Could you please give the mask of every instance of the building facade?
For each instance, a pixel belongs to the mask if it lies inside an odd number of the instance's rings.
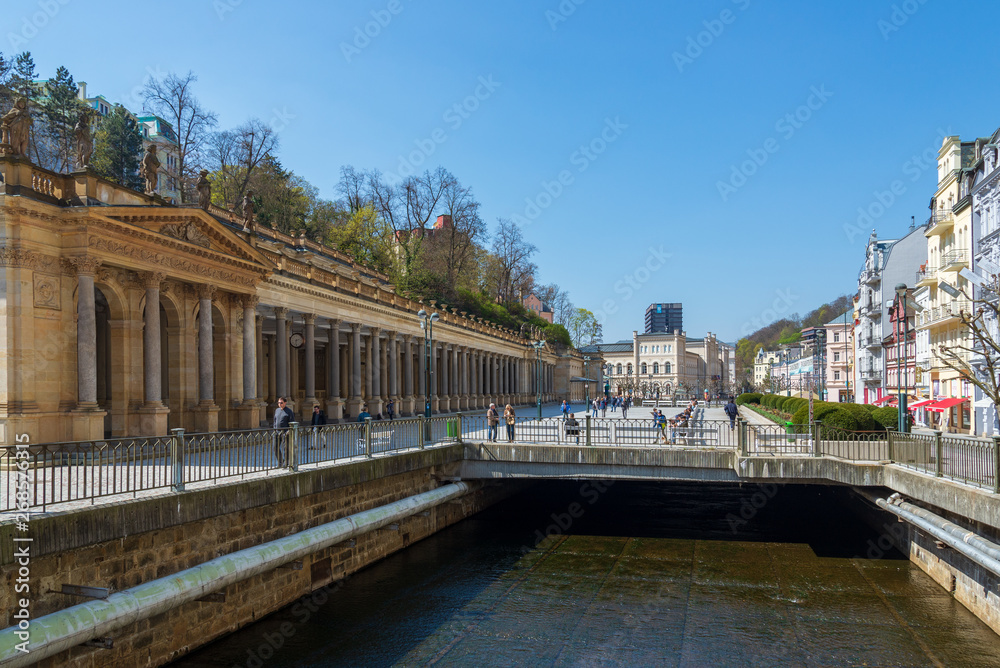
[[[827,401],[843,403],[853,402],[853,391],[854,387],[852,383],[853,361],[853,322],[852,313],[848,311],[824,325],[826,346],[825,397]]]
[[[232,214],[216,207],[173,206],[84,172],[62,175],[37,168],[21,157],[0,157],[0,296],[4,354],[0,359],[0,443],[13,444],[14,434],[28,434],[32,443],[164,434],[176,427],[199,432],[256,427],[269,421],[278,396],[286,396],[299,417],[319,403],[331,419],[355,419],[364,404],[374,416],[392,398],[400,415],[419,413],[429,395],[434,412],[482,409],[490,403],[533,403],[537,393],[545,400],[584,392],[566,381],[583,373],[582,354],[535,348],[519,334],[429,303],[423,305],[396,293],[389,281],[338,251],[266,229],[246,233]],[[441,314],[427,348],[417,313],[421,309]]]
[[[554,314],[552,309],[533,293],[532,293],[522,299],[523,304],[525,308],[535,313],[536,315],[550,323],[554,321]]]

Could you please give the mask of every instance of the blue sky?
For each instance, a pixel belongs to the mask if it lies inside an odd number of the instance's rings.
[[[968,139],[989,134],[1000,124],[994,76],[1000,56],[990,29],[1000,18],[1000,5],[942,0],[804,2],[747,0],[628,2],[593,0],[479,2],[394,0],[277,3],[260,0],[184,0],[165,4],[71,0],[6,0],[1,50],[6,55],[29,49],[44,77],[63,64],[94,93],[134,106],[134,95],[150,72],[196,71],[200,101],[218,113],[223,128],[255,115],[280,127],[282,162],[332,198],[340,165],[390,172],[443,165],[476,191],[486,219],[521,216],[528,239],[538,247],[539,279],[568,289],[575,304],[601,314],[607,342],[630,336],[650,302],[683,302],[685,330],[694,337],[711,331],[730,341],[783,314],[806,311],[838,295],[853,292],[871,227],[883,238],[904,234],[912,216],[923,221],[937,179],[932,159],[944,132]],[[860,207],[875,215],[858,223]]]

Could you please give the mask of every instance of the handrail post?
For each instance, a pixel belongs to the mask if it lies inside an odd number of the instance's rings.
[[[895,434],[893,430],[887,429],[887,458],[890,463],[895,462]]]
[[[821,427],[821,421],[815,420],[812,426],[811,433],[811,456],[815,457],[819,456],[820,447],[819,442]]]
[[[365,453],[367,457],[372,458],[373,456],[372,424],[372,418],[368,416],[365,420],[365,431],[364,435],[365,445]]]
[[[935,457],[936,461],[935,468],[935,477],[943,477],[943,448],[942,433],[939,429],[934,432]]]
[[[171,440],[171,456],[172,480],[171,489],[175,492],[180,492],[184,491],[184,467],[183,463],[184,453],[184,436],[185,430],[182,428],[176,428],[171,430],[172,435]]]
[[[290,422],[291,436],[288,443],[288,469],[294,472],[298,471],[298,464],[297,460],[298,456],[298,442],[300,431],[300,422]]]
[[[456,413],[456,440],[458,444],[462,444],[462,412],[460,411]]]
[[[424,449],[427,438],[426,437],[428,426],[425,415],[418,415],[419,442],[419,449]]]
[[[993,475],[994,479],[993,488],[995,494],[1000,494],[1000,436],[993,436],[993,462],[994,470]]]
[[[747,456],[747,435],[745,429],[745,420],[740,416],[737,423],[737,449],[740,456],[745,457]]]
[[[591,429],[591,421],[592,417],[589,413],[585,415],[585,430],[586,434],[585,439],[585,446],[592,446]]]

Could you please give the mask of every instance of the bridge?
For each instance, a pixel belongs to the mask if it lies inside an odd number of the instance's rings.
[[[475,512],[532,481],[548,479],[698,481],[708,484],[842,484],[908,523],[888,538],[985,621],[997,620],[996,584],[1000,575],[1000,547],[993,542],[1000,531],[997,441],[932,434],[846,433],[817,424],[785,428],[744,410],[733,428],[719,409],[698,407],[687,421],[660,431],[650,418],[584,417],[575,428],[556,416],[515,418],[511,442],[504,423],[493,432],[484,415],[462,414],[310,427],[190,434],[178,429],[167,437],[8,446],[0,454],[0,512],[4,565],[17,563],[11,546],[32,527],[33,558],[45,567],[47,592],[40,596],[32,624],[33,662],[44,655],[85,656],[94,641],[112,647],[112,636],[145,643],[140,621],[168,611],[167,620],[211,599],[225,607],[227,598],[273,586],[279,593],[252,608],[275,609],[316,588]],[[0,633],[0,665],[28,665],[16,648],[24,637],[14,625]],[[232,628],[237,621],[157,652],[165,661]],[[73,556],[92,560],[95,549],[113,566],[80,568]],[[243,604],[226,612],[237,619],[260,614]],[[82,592],[96,599],[80,604],[68,597]],[[133,574],[127,564],[156,563]]]

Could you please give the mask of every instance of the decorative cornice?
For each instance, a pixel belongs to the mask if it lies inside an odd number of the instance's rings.
[[[77,275],[94,276],[102,263],[99,259],[88,256],[74,256],[72,257],[63,258],[65,265],[70,268]]]
[[[18,268],[26,268],[34,270],[40,268],[43,263],[43,256],[38,253],[20,248],[5,247],[0,247],[0,266],[6,266]]]
[[[258,281],[253,277],[211,267],[182,258],[168,255],[164,253],[148,250],[96,235],[91,235],[88,240],[89,248],[106,252],[166,268],[175,271],[186,272],[219,282],[232,283],[250,288],[255,287]]]

